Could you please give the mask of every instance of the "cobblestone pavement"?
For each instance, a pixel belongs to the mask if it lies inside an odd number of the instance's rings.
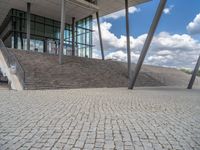
[[[114,89],[94,89],[46,91],[20,91],[22,92],[0,90],[0,150],[9,149],[13,150],[17,149],[26,150],[30,149],[34,150],[39,149],[60,149],[71,149],[75,150],[84,149],[88,150],[93,149],[99,150],[102,149],[153,150],[170,149],[183,150],[200,150],[200,89],[190,91],[178,88],[168,88],[138,88],[133,92],[124,88]]]

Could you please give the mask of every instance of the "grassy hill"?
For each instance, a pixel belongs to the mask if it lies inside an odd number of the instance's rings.
[[[187,69],[182,69],[180,70],[188,74],[192,74],[192,71]],[[197,76],[200,76],[200,71],[199,69]]]

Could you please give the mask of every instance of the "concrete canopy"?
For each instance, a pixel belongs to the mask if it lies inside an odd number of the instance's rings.
[[[99,10],[100,17],[101,16],[102,16],[124,9],[124,0],[98,0],[97,5],[92,4],[84,0],[66,0],[66,23],[71,23],[72,19],[72,17],[75,17],[77,21],[78,20],[82,19],[88,16],[93,14],[97,11]],[[49,18],[60,21],[61,11],[60,13],[61,7],[61,1],[59,0],[0,0],[0,26],[11,8],[13,8],[21,10],[26,11],[27,7],[26,4],[27,2],[31,2],[31,13]],[[131,6],[148,1],[150,0],[129,0],[129,6]]]
[[[104,16],[115,12],[120,11],[120,10],[125,9],[125,0],[98,0],[98,1],[99,13],[100,16]],[[152,0],[129,0],[129,7],[137,5],[143,3],[150,1]]]
[[[27,7],[26,4],[27,2],[31,2],[31,13],[49,18],[60,21],[61,11],[61,1],[59,0],[0,0],[0,13],[1,11],[0,18],[0,25],[8,13],[8,11],[12,8],[18,9],[21,10],[26,11]],[[85,1],[77,0],[66,0],[66,21],[67,23],[71,23],[71,18],[74,17],[78,20],[84,18],[89,15],[95,13],[98,9],[98,7]]]

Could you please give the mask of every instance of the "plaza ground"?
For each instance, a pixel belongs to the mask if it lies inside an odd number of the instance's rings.
[[[170,149],[183,150],[200,150],[200,87],[193,90],[187,90],[183,88],[169,87],[155,87],[153,88],[137,88],[132,91],[125,88],[113,88],[62,90],[30,91],[18,91],[0,90],[0,150],[9,149],[61,149],[103,149],[152,150]]]

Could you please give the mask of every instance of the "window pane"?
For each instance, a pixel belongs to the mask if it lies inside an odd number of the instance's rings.
[[[53,27],[51,26],[46,25],[45,28],[45,36],[52,38],[53,38],[54,34],[53,33]]]
[[[35,16],[35,21],[37,22],[44,23],[44,18],[39,16]]]
[[[31,34],[35,34],[35,23],[33,22],[31,22]]]
[[[40,36],[44,36],[44,24],[39,23],[35,23],[35,34]]]
[[[45,24],[53,26],[54,22],[53,24],[53,20],[49,19],[46,18],[45,20]]]

